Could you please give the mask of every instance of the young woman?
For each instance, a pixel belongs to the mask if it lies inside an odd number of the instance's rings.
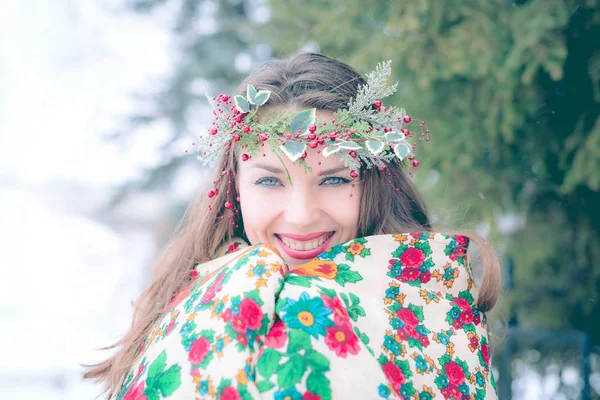
[[[424,123],[416,123],[401,111],[380,102],[396,89],[384,84],[391,67],[384,62],[365,80],[349,66],[319,54],[304,54],[268,63],[245,80],[234,97],[223,95],[213,98],[215,123],[197,144],[198,159],[206,163],[219,159],[214,185],[191,204],[174,237],[157,260],[152,281],[136,303],[131,329],[116,345],[117,353],[85,374],[105,383],[110,394],[119,399],[408,399],[486,399],[497,398],[491,368],[485,315],[496,303],[500,284],[499,264],[490,245],[474,234],[434,233],[423,203],[404,169],[419,165],[412,152],[418,139],[429,141]],[[465,253],[470,239],[476,242],[482,252],[484,268],[482,284],[476,289]],[[420,133],[412,132],[411,124],[419,127]]]

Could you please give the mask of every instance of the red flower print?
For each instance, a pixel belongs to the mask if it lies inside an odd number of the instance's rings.
[[[190,278],[193,282],[194,281],[198,278],[198,271],[195,269],[193,269],[190,273]]]
[[[451,385],[455,385],[457,386],[461,384],[465,381],[465,374],[461,366],[454,361],[451,361],[445,364],[444,370],[448,376],[448,379]]]
[[[419,341],[423,347],[427,347],[430,343],[430,342],[427,336],[423,335],[419,337]]]
[[[413,311],[408,308],[401,308],[397,311],[397,315],[401,321],[403,321],[406,325],[410,326],[415,327],[417,326],[419,322],[416,316]]]
[[[238,244],[237,242],[232,244],[228,247],[227,253],[232,253],[238,250],[239,246],[239,242]]]
[[[463,399],[464,397],[459,390],[457,385],[449,385],[448,387],[448,391],[451,399]],[[466,397],[469,398],[471,397]]]
[[[442,395],[443,397],[444,395],[444,399],[450,399],[451,397],[450,389],[449,386],[445,386],[441,388],[440,391]]]
[[[452,327],[456,330],[462,329],[462,325],[463,325],[459,318],[452,321]]]
[[[228,322],[231,318],[231,309],[229,308],[223,313],[221,318],[222,318],[224,322]]]
[[[205,337],[200,337],[194,341],[189,352],[188,357],[189,361],[193,364],[197,364],[202,363],[205,357],[208,353],[210,348],[210,344]]]
[[[456,297],[452,300],[462,311],[467,310],[471,310],[471,306],[467,300],[463,298],[457,297]]]
[[[421,275],[421,283],[428,283],[430,281],[431,277],[431,273],[428,271]]]
[[[248,341],[246,335],[242,333],[239,333],[237,337],[237,341],[244,347],[248,345]]]
[[[167,335],[170,334],[173,329],[175,325],[175,321],[173,319],[168,325],[166,329],[166,333]]]
[[[456,234],[456,239],[458,244],[463,245],[463,246],[468,244],[469,240],[468,238],[463,236],[457,235]]]
[[[397,393],[400,387],[405,381],[405,378],[401,369],[397,365],[392,362],[387,361],[382,367],[385,374],[392,386]]]
[[[479,345],[479,338],[475,335],[473,335],[470,339],[470,346],[474,351]]]
[[[346,358],[348,353],[355,355],[359,353],[360,347],[357,335],[353,332],[348,324],[344,324],[342,325],[335,325],[327,329],[327,336],[324,341],[327,346],[339,357]]]
[[[419,335],[416,330],[415,327],[407,325],[404,328],[410,338],[417,339],[419,338]]]
[[[397,333],[400,339],[401,340],[403,341],[408,339],[408,332],[404,329],[406,328],[401,328],[397,330]]]
[[[302,400],[321,400],[321,396],[314,394],[310,392],[306,392],[302,397]]]
[[[269,347],[277,349],[282,348],[285,344],[287,340],[287,336],[283,322],[279,319],[272,327],[265,339],[265,345]]]
[[[180,293],[173,297],[173,299],[172,299],[169,307],[174,307],[177,305],[184,299],[188,296],[191,288],[192,288],[193,284],[190,284],[180,292]]]
[[[241,315],[241,313],[232,318],[231,323],[234,330],[239,333],[245,333],[247,329],[247,323]]]
[[[460,318],[461,323],[466,324],[471,324],[473,321],[473,314],[471,310],[466,310],[461,313]]]
[[[248,298],[244,298],[241,302],[240,307],[240,314],[250,329],[259,329],[261,326],[263,318],[263,314],[261,309],[259,305],[252,299]]]
[[[213,285],[208,288],[207,289],[201,300],[201,302],[205,304],[209,302],[214,299],[216,293]]]
[[[473,322],[475,325],[479,325],[481,321],[481,318],[479,314],[474,314],[473,321]]]
[[[404,280],[408,281],[412,281],[417,280],[420,274],[419,270],[416,268],[406,268],[402,270],[402,274],[401,275]]]
[[[136,386],[132,385],[124,396],[122,400],[147,400],[147,396],[144,394],[145,386],[144,388],[145,383],[144,381],[140,381]]]
[[[458,248],[457,246],[456,252],[457,256],[459,256],[461,257],[465,255],[465,248],[461,246],[459,246]]]
[[[482,356],[485,364],[487,365],[485,366],[489,366],[490,361],[489,356],[489,347],[487,344],[483,344],[481,347]]]
[[[454,252],[449,254],[449,258],[453,261],[456,261],[458,257],[456,252]]]
[[[219,399],[222,400],[241,400],[241,397],[237,389],[231,386],[229,386],[224,388]]]
[[[327,296],[323,295],[321,297],[324,303],[325,307],[332,309],[334,322],[337,325],[341,325],[349,323],[350,318],[346,308],[337,295],[336,297],[331,298]]]
[[[422,264],[425,259],[425,255],[422,250],[412,247],[405,250],[403,254],[400,256],[400,260],[403,266],[408,267],[418,267]]]

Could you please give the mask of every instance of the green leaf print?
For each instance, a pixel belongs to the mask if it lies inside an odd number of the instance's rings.
[[[286,277],[285,282],[287,284],[304,287],[309,288],[311,285],[310,281],[307,277],[295,275],[290,274]]]
[[[252,291],[244,293],[244,297],[247,298],[249,298],[255,301],[259,306],[263,306],[263,302],[260,296],[260,294],[259,290],[252,290]]]
[[[465,332],[476,332],[475,326],[471,323],[472,324],[463,324],[462,327]]]
[[[357,272],[350,270],[349,266],[345,264],[338,264],[338,272],[335,278],[335,282],[339,284],[340,286],[344,287],[346,283],[350,282],[351,283],[355,283],[363,279],[361,275]]]
[[[275,384],[269,381],[261,381],[256,384],[258,391],[262,393],[271,390],[274,386],[275,388]]]
[[[181,367],[175,363],[165,371],[167,353],[163,349],[163,351],[154,361],[150,366],[148,370],[148,375],[146,381],[146,388],[144,392],[147,396],[149,400],[159,399],[159,392],[164,397],[170,396],[181,384]]]
[[[337,292],[335,290],[326,288],[319,286],[316,287],[319,289],[319,293],[331,298],[333,298],[335,297]]]
[[[474,301],[474,299],[470,291],[468,290],[463,291],[459,292],[458,297],[467,300],[471,305]]]
[[[274,349],[266,348],[257,363],[257,368],[260,374],[267,379],[270,378],[275,371],[281,359],[281,354]]]
[[[223,390],[224,389],[229,386],[231,386],[232,381],[230,380],[232,379],[224,379],[222,378],[219,385],[216,390],[218,395],[220,395]]]
[[[401,245],[396,249],[396,250],[392,252],[392,256],[396,258],[399,258],[405,251],[408,247],[408,245],[403,245],[405,244]]]
[[[354,255],[350,253],[346,253],[345,258],[347,261],[354,262],[354,260],[355,262]]]
[[[422,250],[426,257],[432,254],[432,251],[430,247],[429,241],[424,241],[422,242],[416,243],[414,247],[418,249]]]
[[[291,355],[301,350],[307,350],[312,348],[311,342],[309,334],[303,331],[299,330],[290,330],[289,335],[288,354]]]
[[[417,317],[418,321],[422,322],[424,318],[423,311],[423,307],[421,306],[416,306],[412,304],[409,304],[407,308],[411,310],[415,315]]]
[[[307,350],[304,356],[304,358],[308,366],[315,371],[320,371],[325,372],[330,370],[330,363],[329,359],[320,353],[314,350]]]
[[[309,374],[306,382],[307,388],[309,391],[321,397],[322,400],[331,400],[332,395],[331,390],[330,383],[323,373],[314,371]]]
[[[288,390],[296,384],[301,382],[303,376],[306,370],[306,364],[302,356],[298,355],[292,355],[288,361],[281,365],[277,369],[277,382],[280,387],[284,390]]]

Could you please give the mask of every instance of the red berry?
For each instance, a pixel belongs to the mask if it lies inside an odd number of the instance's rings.
[[[242,130],[244,133],[248,133],[250,131],[250,127],[249,126],[244,124],[242,128]]]
[[[234,205],[230,202],[229,201],[225,202],[225,205],[224,205],[226,209],[231,209],[233,206]]]
[[[325,140],[325,138],[321,136],[317,138],[318,145],[319,144],[323,144]]]
[[[316,138],[316,134],[312,133],[311,132],[308,136],[309,141],[310,140],[314,140]]]
[[[381,108],[382,104],[382,102],[378,100],[379,101],[375,101],[374,103],[374,107],[377,109]]]
[[[387,132],[391,132],[392,130],[392,128],[388,126],[387,127],[386,126],[384,130],[387,134]]]
[[[219,131],[215,128],[213,128],[209,130],[209,133],[212,135],[216,135],[218,132]]]
[[[335,132],[331,132],[328,136],[330,139],[334,139],[337,138],[337,131],[333,131]]]
[[[410,116],[405,116],[403,119],[405,123],[410,123],[412,119]]]
[[[309,145],[312,149],[316,148],[318,145],[319,144],[315,141],[311,141]]]
[[[419,165],[419,161],[415,159],[412,163],[413,167],[418,167]]]
[[[357,153],[353,150],[352,149],[349,153],[349,154],[352,158],[356,158],[357,157]]]
[[[243,155],[242,153],[242,161],[247,161],[250,157],[249,155],[244,153]]]
[[[235,133],[237,134],[233,134],[233,140],[236,142],[238,142],[240,139],[241,138],[239,134]]]
[[[350,172],[350,176],[353,178],[357,178],[359,176],[357,172],[353,170]]]
[[[315,132],[317,128],[315,124],[310,124],[308,128],[311,133],[314,133]]]
[[[221,99],[223,102],[227,102],[228,101],[230,97],[227,95],[223,94],[221,98]]]
[[[209,198],[211,198],[215,196],[216,192],[213,190],[209,190],[208,195]]]
[[[264,142],[264,141],[268,140],[269,136],[266,134],[260,134],[259,136],[260,140]]]
[[[305,153],[304,151],[301,157],[303,159],[305,159],[307,156],[306,150]]]

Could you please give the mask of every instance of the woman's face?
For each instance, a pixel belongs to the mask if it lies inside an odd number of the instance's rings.
[[[305,172],[301,166],[294,164],[285,156],[281,157],[291,177],[292,185],[288,181],[284,168],[276,155],[268,151],[264,157],[260,154],[246,161],[238,160],[239,170],[236,182],[240,199],[243,222],[246,234],[252,244],[263,243],[276,247],[291,269],[301,265],[334,245],[356,238],[361,193],[359,185],[360,179],[353,179],[350,175],[351,170],[345,166],[336,156],[324,157],[318,154],[316,149],[307,148],[307,163],[313,172]],[[331,119],[331,112],[319,110],[318,115]]]

